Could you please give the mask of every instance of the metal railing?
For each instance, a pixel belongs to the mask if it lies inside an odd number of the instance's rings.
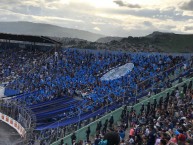
[[[0,102],[0,112],[10,117],[15,120],[19,123],[20,123],[23,128],[24,128],[26,132],[25,136],[23,136],[23,143],[26,144],[30,143],[33,139],[34,136],[33,135],[34,130],[36,127],[36,117],[34,113],[29,109],[22,105],[12,100],[5,100],[1,99]]]

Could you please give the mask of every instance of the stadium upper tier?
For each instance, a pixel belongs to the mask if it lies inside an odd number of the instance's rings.
[[[47,52],[50,48],[46,47],[37,47],[39,46],[34,47],[30,45],[26,45],[25,48],[20,48],[19,44],[13,43],[9,45],[9,48],[6,48],[6,44],[4,43],[0,43],[0,76],[1,78],[0,83],[4,82],[5,83],[9,82],[15,79],[16,77],[21,76],[28,72],[34,67],[35,67],[36,63],[39,62],[42,57],[43,54]]]
[[[134,53],[133,54],[121,53],[113,53],[109,52],[103,53],[97,52],[95,53],[88,51],[69,49],[63,49],[53,53],[53,55],[44,60],[41,64],[36,66],[34,70],[29,73],[20,73],[18,79],[9,83],[6,87],[7,90],[14,90],[19,92],[22,94],[12,99],[14,99],[23,104],[24,103],[36,114],[38,129],[46,128],[49,124],[49,128],[53,128],[58,126],[58,123],[51,125],[50,124],[62,119],[60,126],[68,125],[77,121],[77,116],[80,115],[83,120],[105,112],[104,110],[100,110],[101,108],[110,110],[119,107],[121,102],[128,101],[136,96],[136,86],[138,95],[148,92],[143,92],[154,84],[159,84],[158,88],[163,88],[169,86],[172,80],[168,77],[178,68],[182,68],[186,70],[190,64],[186,63],[186,58],[182,56],[177,56],[157,54],[150,54],[146,55]],[[125,75],[112,80],[101,80],[101,77],[107,72],[113,69],[128,63],[134,63],[134,69]],[[28,71],[33,61],[25,61],[26,70]],[[23,67],[17,66],[21,72]],[[144,80],[156,76],[154,79]],[[19,54],[18,50],[16,50],[15,54]],[[161,72],[165,72],[160,75],[157,75]],[[37,56],[33,55],[31,57],[35,58]],[[155,87],[152,91],[156,91]]]

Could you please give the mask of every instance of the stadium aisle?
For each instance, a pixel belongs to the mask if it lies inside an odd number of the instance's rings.
[[[15,129],[11,128],[10,126],[5,123],[1,121],[0,122],[0,145],[20,145],[21,143],[21,138],[18,133],[17,133]]]

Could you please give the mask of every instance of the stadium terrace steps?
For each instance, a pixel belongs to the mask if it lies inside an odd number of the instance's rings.
[[[50,105],[54,104],[58,102],[60,102],[66,99],[66,96],[61,98],[56,98],[52,100],[48,101],[35,104],[31,105],[27,106],[32,109],[41,107]]]
[[[32,109],[32,111],[36,114],[44,113],[49,112],[53,110],[56,110],[64,108],[72,105],[76,103],[78,103],[78,101],[76,100],[72,100],[74,99],[70,100],[66,102],[66,101],[55,104],[53,104],[50,106],[45,107],[44,105],[43,107],[36,109]]]
[[[67,112],[68,110],[69,112],[71,108],[76,106],[74,105],[72,106],[71,106],[67,108],[66,107],[62,109],[58,110],[55,110],[50,112],[39,114],[36,116],[38,122],[39,121],[40,121],[54,117],[64,114],[65,110]]]
[[[72,103],[72,101],[70,102],[61,104],[58,108],[58,106],[56,107],[50,108],[50,110],[46,110],[39,112],[34,113],[38,116],[43,116],[47,114],[58,113],[62,111],[64,111],[68,109],[70,109],[74,107],[77,107],[77,105],[79,102],[75,100],[74,99]]]
[[[62,120],[52,123],[51,123],[47,125],[41,125],[37,126],[36,130],[41,130],[51,128],[55,128],[59,126],[65,126],[71,124],[77,123],[77,122],[81,121],[94,117],[98,115],[101,115],[105,113],[107,109],[108,110],[112,110],[111,111],[121,106],[121,104],[115,103],[115,104],[111,106],[105,107],[102,109],[100,109],[94,112],[89,111],[89,112],[84,113],[80,115],[80,119],[79,121],[79,116],[74,117],[69,119]]]

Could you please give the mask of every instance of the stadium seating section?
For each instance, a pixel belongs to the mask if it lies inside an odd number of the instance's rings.
[[[11,99],[13,99],[22,104],[24,104],[36,114],[37,122],[37,130],[61,127],[94,117],[100,114],[103,114],[109,110],[113,110],[119,107],[126,102],[133,102],[142,97],[148,94],[150,88],[153,93],[159,92],[160,88],[166,88],[178,78],[191,72],[191,68],[188,59],[183,56],[176,56],[161,54],[149,54],[113,52],[106,52],[72,49],[66,49],[58,50],[48,57],[42,59],[42,56],[47,53],[48,49],[22,48],[14,47],[14,49],[2,49],[0,55],[1,62],[0,67],[1,76],[3,79],[2,83],[6,83],[5,94],[7,96],[17,95]],[[117,79],[106,81],[100,79],[105,73],[127,63],[134,63],[134,69],[126,75]],[[182,71],[178,76],[171,77],[177,69]]]

